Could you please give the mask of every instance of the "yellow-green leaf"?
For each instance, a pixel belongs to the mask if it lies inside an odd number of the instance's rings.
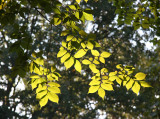
[[[66,39],[66,41],[69,41],[73,39],[75,37],[71,35],[68,35]]]
[[[91,64],[91,62],[90,61],[85,59],[85,60],[82,61],[82,63],[86,65]]]
[[[77,60],[76,60],[75,67],[76,70],[81,73],[81,68],[82,70],[81,63]]]
[[[36,99],[40,99],[47,94],[47,90],[44,90],[42,91],[38,93],[37,92]]]
[[[47,95],[39,101],[40,106],[42,107],[46,105],[48,101],[48,96]]]
[[[102,82],[101,87],[106,90],[111,91],[113,90],[113,88],[111,84],[107,84],[103,83]]]
[[[74,63],[74,58],[73,57],[69,57],[71,58],[64,63],[64,64],[66,68],[67,69],[71,67]]]
[[[76,7],[73,5],[69,5],[70,9],[75,10],[76,10]]]
[[[44,60],[40,58],[36,58],[38,59],[34,60],[34,62],[40,65],[44,65]]]
[[[94,93],[98,90],[100,86],[91,86],[89,89],[88,93]]]
[[[64,55],[61,59],[61,63],[63,63],[70,57],[70,53],[68,53]]]
[[[100,62],[94,59],[93,63],[96,64],[100,64]]]
[[[135,80],[131,79],[130,80],[126,85],[127,90],[129,90],[132,86],[134,82],[134,81]]]
[[[94,64],[90,64],[89,67],[93,73],[98,73],[99,71]]]
[[[57,103],[59,102],[59,99],[58,95],[54,93],[48,92],[48,97],[50,101]]]
[[[94,21],[93,16],[94,15],[84,12],[83,13],[83,14],[86,20]]]
[[[119,79],[117,76],[110,76],[109,79],[111,81],[113,81]]]
[[[116,79],[116,80],[119,85],[121,85],[122,81],[118,76]]]
[[[80,3],[81,0],[76,0],[78,4],[79,3]]]
[[[98,94],[104,101],[105,91],[104,89],[100,87],[98,90]]]
[[[115,72],[111,72],[110,71],[109,76],[114,76],[118,73],[116,71]]]
[[[103,57],[99,57],[100,62],[101,62],[105,64],[105,59]]]
[[[87,48],[92,50],[94,46],[90,41],[88,41],[86,47],[87,45]]]
[[[92,55],[97,56],[99,56],[99,52],[96,50],[91,50]]]
[[[146,76],[147,75],[141,72],[140,72],[136,74],[135,77],[136,79],[134,80],[141,80],[145,79]]]
[[[49,82],[48,85],[51,87],[56,86],[54,87],[59,87],[61,86],[57,83],[53,82]]]
[[[61,93],[60,89],[57,87],[48,87],[48,90],[53,93]]]
[[[144,87],[153,87],[151,85],[144,81],[140,81],[141,86]]]
[[[100,81],[99,81],[95,79],[96,80],[92,80],[89,84],[90,85],[99,85],[100,83]]]
[[[101,55],[101,57],[108,58],[111,54],[108,52],[102,52]]]
[[[73,56],[76,58],[80,58],[84,56],[87,52],[87,50],[81,49]]]
[[[102,68],[101,71],[101,73],[107,73],[109,71],[105,68]]]
[[[39,75],[34,75],[30,76],[30,78],[35,78],[33,79],[40,78]]]
[[[133,92],[137,94],[138,95],[140,88],[140,84],[139,86],[138,82],[135,82],[132,88]]]
[[[68,52],[66,51],[68,50],[63,49],[59,51],[57,55],[57,57],[61,57]]]
[[[102,80],[103,83],[112,84],[113,84],[113,82],[108,80]]]

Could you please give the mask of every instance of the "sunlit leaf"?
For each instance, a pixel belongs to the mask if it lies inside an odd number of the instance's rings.
[[[136,74],[135,77],[136,79],[134,80],[141,80],[145,79],[146,76],[147,75],[141,72],[140,72]]]
[[[76,60],[75,67],[76,70],[81,73],[81,68],[82,70],[81,63],[77,60]]]
[[[61,59],[61,63],[63,63],[70,57],[70,53],[68,53],[64,55]]]
[[[78,4],[79,3],[80,3],[81,0],[76,0]]]
[[[57,94],[50,92],[48,92],[48,97],[50,101],[57,103],[59,102],[59,98]]]
[[[84,12],[83,13],[83,14],[86,20],[94,21],[93,16],[94,15]]]
[[[40,78],[39,75],[31,75],[30,78],[36,78],[34,79],[39,78]]]
[[[88,84],[91,85],[99,85],[100,83],[101,82],[97,80],[93,80]]]
[[[36,98],[36,99],[40,99],[47,94],[47,90],[42,90],[41,92],[37,93]]]
[[[104,101],[105,91],[104,89],[100,87],[98,90],[98,94]]]
[[[113,90],[113,88],[111,84],[107,84],[103,83],[102,82],[101,87],[106,90],[111,91]]]
[[[66,51],[68,50],[63,49],[61,50],[57,53],[57,57],[61,57],[68,52]]]
[[[127,90],[129,90],[132,86],[134,82],[134,81],[135,80],[131,79],[130,80],[126,85]]]
[[[135,82],[132,88],[133,92],[137,94],[138,95],[140,88],[140,84],[139,86],[138,82]]]
[[[99,71],[94,64],[90,64],[89,67],[93,73],[98,73]]]
[[[48,90],[53,93],[61,93],[60,89],[57,87],[48,87]]]
[[[100,62],[101,62],[105,64],[105,59],[103,57],[99,57]]]
[[[97,56],[99,56],[99,52],[96,50],[91,50],[92,55]]]
[[[64,63],[64,64],[66,68],[67,69],[71,67],[74,63],[74,58],[73,57],[69,57],[71,58]]]
[[[118,73],[116,71],[115,72],[111,72],[110,71],[109,76],[114,76]]]
[[[89,89],[88,93],[94,93],[98,90],[100,86],[91,86]]]
[[[87,50],[81,49],[73,56],[76,58],[80,58],[84,56],[87,52]]]
[[[82,63],[87,65],[92,63],[90,61],[85,59],[85,60],[82,61]]]
[[[86,47],[87,45],[87,48],[92,50],[94,46],[90,41],[88,41]]]
[[[69,41],[73,39],[75,37],[71,35],[68,35],[66,39],[66,41]]]
[[[102,52],[100,56],[106,58],[108,58],[111,54],[108,52]]]
[[[48,96],[47,95],[39,101],[40,106],[42,107],[46,105],[48,101]]]
[[[48,85],[51,87],[56,86],[54,87],[59,87],[61,86],[57,83],[53,82],[49,82]]]
[[[70,9],[75,10],[76,10],[76,7],[73,5],[68,5]]]
[[[144,81],[140,81],[141,86],[144,87],[153,87],[151,85]]]
[[[119,85],[121,85],[122,81],[119,77],[116,77],[116,80]]]
[[[94,59],[93,63],[96,64],[100,64],[100,62],[99,61]]]
[[[34,60],[34,62],[40,65],[44,65],[44,60],[40,58],[36,58],[38,59]]]

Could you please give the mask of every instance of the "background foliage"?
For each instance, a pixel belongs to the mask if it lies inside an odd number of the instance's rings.
[[[160,118],[160,100],[159,96],[160,92],[159,85],[160,81],[159,76],[159,56],[160,58],[159,49],[159,10],[160,6],[158,0],[146,1],[145,0],[137,2],[133,0],[127,1],[123,0],[119,1],[109,1],[105,0],[82,2],[80,4],[80,9],[76,3],[80,15],[83,12],[85,16],[77,18],[78,14],[76,8],[73,6],[68,6],[68,4],[74,5],[76,1],[63,1],[62,6],[58,1],[52,0],[33,0],[21,0],[17,1],[11,0],[1,7],[0,8],[0,74],[1,78],[0,83],[0,100],[1,104],[0,109],[0,116],[3,118],[14,118],[12,117],[22,118],[99,118],[103,116],[107,118],[116,118],[120,117],[125,118]],[[87,64],[82,66],[82,72],[81,74],[75,70],[80,70],[73,66],[69,68],[70,66],[61,64],[62,61],[57,57],[57,53],[58,53],[63,41],[67,40],[68,44],[75,35],[77,39],[81,37],[80,42],[87,42],[93,39],[96,42],[86,43],[88,44],[87,48],[92,49],[97,41],[101,46],[101,51],[106,51],[112,54],[109,58],[105,59],[105,63],[103,63],[97,68],[105,67],[111,72],[116,71],[116,64],[122,64],[136,67],[135,68],[135,72],[143,72],[147,75],[145,80],[149,81],[153,88],[141,88],[140,95],[136,96],[131,90],[127,91],[125,87],[119,85],[115,81],[113,87],[115,91],[107,91],[103,101],[97,94],[88,94],[89,84],[91,82],[92,72]],[[56,91],[62,94],[59,95],[59,103],[57,104],[52,102],[57,102],[58,98],[49,101],[45,107],[40,108],[38,100],[36,100],[37,95],[35,90],[33,91],[34,86],[31,79],[29,71],[37,71],[30,65],[33,61],[40,65],[40,67],[46,66],[54,75],[58,74],[53,78],[58,80]],[[74,54],[79,47],[79,43],[74,40],[71,43],[72,48],[66,50],[76,57]],[[154,44],[154,48],[148,49],[144,43],[149,41]],[[94,53],[88,52],[87,58],[93,57]],[[68,21],[77,23],[77,25],[68,23]],[[41,106],[43,106],[45,101],[42,101]],[[93,12],[87,9],[85,8],[91,8]],[[64,69],[68,66],[69,70]],[[69,33],[67,37],[64,34]],[[79,60],[82,63],[83,58]],[[54,68],[57,69],[55,74]],[[80,30],[81,28],[81,32],[76,32]],[[90,14],[92,13],[94,17]]]

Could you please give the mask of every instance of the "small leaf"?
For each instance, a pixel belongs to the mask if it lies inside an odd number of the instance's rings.
[[[69,8],[73,10],[76,10],[76,7],[73,5],[69,5]]]
[[[85,60],[82,61],[82,63],[86,65],[91,64],[91,62],[90,61],[85,59]]]
[[[78,4],[79,3],[80,3],[81,0],[76,0]]]
[[[94,59],[93,63],[96,64],[100,64],[100,62]]]
[[[48,92],[48,97],[50,101],[57,103],[59,102],[59,96],[58,98],[57,94],[50,92]]]
[[[75,37],[71,35],[68,35],[66,39],[66,41],[69,41],[73,39]]]
[[[113,81],[117,79],[119,77],[115,76],[110,76],[109,79],[111,81]]]
[[[134,81],[135,80],[131,79],[130,80],[126,85],[127,90],[129,90],[132,86],[134,82]]]
[[[105,91],[104,89],[100,87],[98,90],[98,94],[104,101]]]
[[[135,82],[132,88],[133,92],[137,94],[138,95],[140,88],[140,84],[139,86],[138,82]]]
[[[88,93],[94,93],[98,90],[100,86],[91,86],[89,89]]]
[[[73,56],[76,58],[80,58],[84,56],[87,52],[87,50],[81,49]]]
[[[109,76],[114,76],[118,73],[116,71],[115,72],[111,72],[110,71]]]
[[[63,49],[59,51],[57,55],[57,57],[61,57],[68,52],[66,51],[68,50]]]
[[[75,67],[76,70],[81,73],[81,68],[82,70],[81,63],[77,60],[76,60]]]
[[[145,79],[146,76],[147,75],[141,72],[140,72],[136,74],[135,77],[136,79],[134,80],[141,80]]]
[[[119,85],[121,85],[122,81],[122,79],[121,81],[119,77],[117,77],[116,80]]]
[[[108,52],[102,52],[101,55],[101,57],[108,58],[111,54]]]
[[[64,55],[61,59],[61,63],[63,63],[70,57],[70,53],[68,53]]]
[[[141,86],[144,87],[153,87],[151,85],[144,81],[140,81]]]
[[[94,21],[93,16],[94,15],[84,12],[83,13],[83,14],[86,20]]]
[[[56,86],[54,87],[59,87],[61,86],[57,83],[53,82],[49,82],[48,85],[51,87]]]
[[[90,41],[88,41],[86,47],[87,45],[87,48],[92,50],[94,46]]]
[[[40,58],[38,58],[35,60],[33,61],[38,64],[43,66],[44,64],[44,60]]]
[[[93,79],[89,84],[90,85],[99,85],[100,83],[100,81],[96,80]]]
[[[37,92],[36,99],[40,99],[47,94],[47,90],[44,90],[42,91],[38,93]]]
[[[89,67],[92,71],[94,73],[98,73],[99,71],[94,64],[90,64]]]
[[[57,87],[48,87],[48,90],[53,93],[61,93],[60,89]]]
[[[73,57],[69,57],[71,58],[64,63],[64,64],[66,68],[67,69],[71,67],[74,63],[74,58]]]
[[[47,95],[39,101],[40,106],[42,107],[46,105],[48,101],[48,96]]]
[[[113,88],[111,84],[107,84],[103,83],[102,82],[101,87],[106,90],[111,91],[113,90]]]
[[[99,52],[96,50],[91,50],[92,55],[97,56],[99,56]]]
[[[99,57],[100,62],[101,62],[105,64],[105,59],[103,57]]]
[[[39,78],[41,78],[37,75],[34,75],[30,76],[30,78],[35,78],[33,79]]]

